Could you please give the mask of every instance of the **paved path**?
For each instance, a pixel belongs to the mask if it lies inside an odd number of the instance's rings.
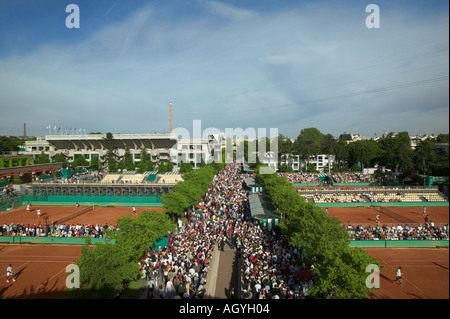
[[[214,298],[219,299],[231,299],[231,290],[237,291],[237,252],[235,248],[231,248],[228,244],[225,244],[224,250],[219,252],[220,256],[218,270],[218,274],[216,278],[216,286],[214,294]]]
[[[238,285],[237,250],[226,243],[223,252],[218,246],[214,247],[213,257],[210,264],[210,268],[208,271],[206,289],[205,299],[230,299],[231,297],[230,291],[233,289],[237,296]],[[159,293],[156,287],[154,290],[154,299],[160,299]],[[140,299],[147,299],[148,288],[142,295]],[[163,283],[161,276],[158,280],[158,286]]]

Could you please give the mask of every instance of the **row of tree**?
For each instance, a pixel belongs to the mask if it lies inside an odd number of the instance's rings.
[[[186,210],[189,206],[194,204],[200,200],[208,190],[208,188],[215,175],[224,168],[225,164],[219,164],[214,162],[210,164],[204,164],[198,169],[189,171],[188,173],[182,174],[183,181],[176,184],[170,192],[162,196],[161,199],[163,206],[171,215],[174,220],[183,217]]]
[[[101,299],[105,298],[109,299],[121,292],[129,283],[138,279],[140,267],[138,262],[148,248],[152,248],[157,241],[175,230],[175,226],[167,215],[163,213],[152,210],[140,213],[137,217],[127,216],[120,217],[117,221],[118,230],[114,231],[108,230],[106,232],[108,237],[105,241],[92,245],[88,238],[86,244],[82,247],[80,259],[75,263],[79,266],[80,282],[80,289],[75,289],[71,291],[73,298]]]
[[[88,239],[82,250],[81,258],[77,262],[80,272],[80,289],[73,290],[74,298],[110,298],[125,288],[128,282],[137,280],[139,276],[139,266],[138,262],[148,248],[153,246],[156,241],[174,231],[176,227],[174,221],[178,218],[182,218],[185,210],[191,205],[199,201],[207,191],[216,173],[223,169],[224,165],[214,163],[202,166],[197,170],[192,170],[182,175],[184,181],[175,185],[172,191],[162,197],[163,206],[167,212],[145,211],[134,217],[128,215],[117,219],[118,230],[114,231],[106,230],[107,238],[105,242],[92,245]]]
[[[327,154],[334,155],[338,164],[338,168],[342,170],[346,170],[356,163],[360,163],[362,167],[373,167],[377,164],[398,172],[414,171],[423,173],[448,176],[448,152],[436,152],[435,144],[440,143],[449,143],[449,134],[440,134],[434,139],[427,139],[420,142],[414,150],[412,149],[410,135],[406,132],[401,132],[397,134],[389,134],[376,140],[372,139],[362,140],[349,143],[343,139],[337,140],[330,134],[324,134],[315,128],[306,128],[301,130],[299,135],[294,141],[282,135],[278,136],[278,154],[288,154],[299,155],[307,161],[311,155],[318,154]]]
[[[368,265],[375,265],[381,268],[378,261],[359,248],[351,248],[349,244],[350,239],[347,231],[341,225],[341,221],[337,218],[328,216],[320,207],[308,202],[302,197],[297,194],[290,183],[276,174],[260,174],[257,168],[257,177],[264,188],[265,192],[271,199],[273,204],[281,215],[280,232],[289,239],[289,244],[303,251],[305,255],[304,264],[313,265],[312,271],[314,275],[314,284],[310,291],[313,298],[361,299],[366,298],[370,290],[366,284],[366,278],[371,274],[365,271]]]

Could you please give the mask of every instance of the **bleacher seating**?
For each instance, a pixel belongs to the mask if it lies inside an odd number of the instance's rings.
[[[425,192],[416,191],[406,192],[402,191],[400,192],[383,190],[343,192],[333,192],[335,193],[315,191],[313,195],[312,193],[303,191],[299,191],[299,194],[308,200],[317,203],[342,203],[375,202],[443,202],[447,201],[442,195],[437,192]]]
[[[160,184],[175,184],[183,180],[182,176],[178,174],[162,174],[158,180],[157,183]]]

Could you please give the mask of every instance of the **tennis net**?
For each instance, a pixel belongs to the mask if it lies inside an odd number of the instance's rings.
[[[84,214],[95,209],[95,205],[91,205],[82,209],[70,214],[53,221],[53,223],[59,224],[67,221]]]

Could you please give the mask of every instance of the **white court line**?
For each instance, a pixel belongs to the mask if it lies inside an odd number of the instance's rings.
[[[63,268],[63,269],[47,280],[39,285],[35,290],[36,291],[38,291],[40,287],[44,286],[45,285],[51,281],[51,280],[57,276],[62,272],[66,270],[66,267]],[[33,293],[34,293],[34,291],[30,291],[27,295],[22,298],[25,299]]]
[[[21,260],[10,260],[10,263],[17,262],[21,262],[25,261],[26,262],[17,267],[14,268],[16,269],[13,269],[15,275],[17,273],[19,269],[20,269],[24,266],[30,262],[31,261]],[[0,277],[1,278],[6,277],[6,274],[5,274],[1,276]]]
[[[408,282],[423,294],[425,295],[425,293],[419,288],[410,281],[408,279],[404,278],[403,273],[402,271],[402,280],[404,280]],[[395,273],[396,269],[393,268],[390,264],[386,263]],[[384,259],[383,261],[385,261]],[[408,265],[407,267],[409,267]]]

